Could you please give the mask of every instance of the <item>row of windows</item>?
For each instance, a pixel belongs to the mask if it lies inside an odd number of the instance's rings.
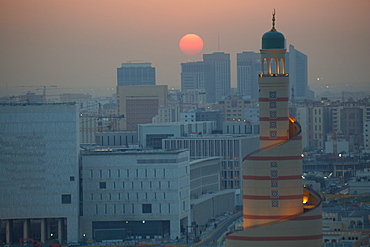
[[[126,201],[159,200],[178,200],[179,198],[183,198],[183,195],[187,196],[187,193],[183,193],[180,191],[177,198],[177,193],[160,192],[156,192],[128,193],[91,193],[90,196],[90,201]],[[72,198],[68,197],[63,198],[62,196],[62,204],[69,204],[71,203],[71,199]],[[65,196],[67,195],[62,195]]]
[[[136,214],[140,212],[135,212],[135,204],[128,205],[124,204],[117,204],[109,205],[105,204],[103,205],[95,205],[95,213],[96,215],[107,214],[115,214],[113,215],[120,214]],[[152,214],[153,212],[152,208],[152,204],[142,204],[141,207],[141,213],[144,214]],[[171,207],[168,203],[165,207],[161,204],[159,204],[158,207],[158,212],[159,214],[166,213],[171,213]]]
[[[152,168],[150,169],[115,169],[101,170],[103,169],[97,170],[90,170],[90,178],[104,178],[108,177],[110,178],[114,177],[118,178],[125,177],[127,178],[132,177],[141,178],[146,177],[144,178],[151,177],[166,177],[166,169],[164,168],[162,169]],[[189,158],[185,157],[180,161],[184,161],[188,159]]]
[[[270,177],[273,178],[277,178],[278,176],[278,169],[277,171],[278,166],[278,162],[276,161],[271,161],[270,164],[270,169],[271,167],[270,173]],[[278,190],[276,190],[278,187],[278,181],[276,180],[272,180],[271,183],[271,188],[272,188],[270,196],[272,198],[278,198],[279,196]],[[274,208],[279,208],[279,201],[277,200],[271,200],[271,207]]]
[[[277,138],[277,131],[275,130],[270,130],[269,133],[269,138],[272,139]],[[277,111],[269,111],[269,118],[272,119],[277,119]],[[276,91],[270,91],[269,94],[269,99],[277,99],[277,95]],[[270,121],[269,125],[270,129],[277,129],[277,121]],[[277,107],[277,102],[275,101],[271,101],[273,102],[269,102],[269,108],[272,109],[276,109]]]
[[[173,183],[171,187],[171,181],[135,181],[137,182],[132,181],[131,182],[123,181],[121,182],[113,182],[109,184],[111,185],[110,189],[153,189],[151,188],[160,189],[176,189],[178,185],[174,184]],[[107,182],[99,182],[99,189],[107,189]]]

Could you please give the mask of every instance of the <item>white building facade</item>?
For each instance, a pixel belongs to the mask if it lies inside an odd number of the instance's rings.
[[[191,158],[194,159],[198,159],[217,156],[221,157],[220,173],[221,183],[221,189],[240,189],[242,185],[241,184],[242,179],[241,170],[241,165],[244,157],[249,153],[258,149],[259,145],[258,135],[205,135],[203,136],[184,137],[174,138],[170,138],[164,139],[162,145],[164,149],[189,149]]]
[[[216,122],[212,121],[199,121],[195,122],[177,122],[171,123],[145,124],[141,124],[138,126],[139,140],[140,145],[145,148],[163,149],[162,143],[162,139],[170,137],[182,137],[192,135],[196,133],[200,135],[205,134],[209,134],[216,129]]]
[[[82,163],[83,207],[83,215],[81,219],[80,229],[86,238],[98,241],[113,239],[117,240],[142,239],[180,238],[190,223],[190,177],[189,152],[185,150],[166,151],[162,150],[154,151],[84,151],[81,156]]]

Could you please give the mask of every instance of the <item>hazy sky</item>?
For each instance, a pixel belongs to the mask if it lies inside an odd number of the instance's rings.
[[[116,87],[116,69],[121,63],[130,60],[141,60],[153,63],[156,68],[157,84],[165,84],[176,88],[180,88],[180,62],[202,60],[202,53],[210,53],[218,50],[218,34],[220,38],[220,50],[231,54],[233,76],[231,85],[236,87],[235,66],[236,52],[251,51],[259,52],[261,45],[261,36],[271,28],[271,14],[274,7],[276,11],[276,28],[287,37],[287,45],[292,44],[300,51],[308,55],[309,65],[309,85],[315,89],[320,85],[329,85],[335,89],[346,88],[351,91],[370,90],[369,68],[370,48],[370,0],[312,0],[308,1],[292,0],[130,0],[0,0],[0,87],[4,93],[5,84],[11,87],[25,85],[55,85],[66,88],[71,87],[97,86]],[[179,39],[188,32],[198,34],[204,40],[204,47],[201,54],[190,56],[183,54],[178,47]],[[316,81],[316,77],[323,77],[322,81]]]

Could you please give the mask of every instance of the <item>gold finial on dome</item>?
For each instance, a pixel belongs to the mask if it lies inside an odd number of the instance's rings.
[[[271,31],[276,31],[275,24],[275,15],[276,13],[275,8],[272,14],[273,15],[272,20],[272,27]]]

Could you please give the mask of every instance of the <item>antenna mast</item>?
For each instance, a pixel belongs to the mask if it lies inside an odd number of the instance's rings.
[[[220,37],[218,32],[218,51],[222,51],[220,49]]]

